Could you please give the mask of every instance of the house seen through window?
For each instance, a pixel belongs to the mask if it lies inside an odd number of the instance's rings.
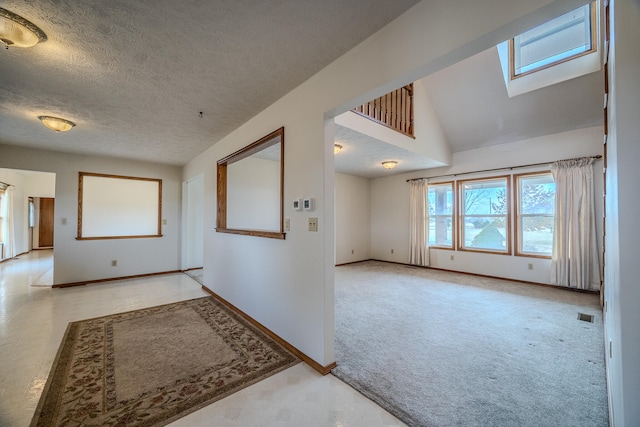
[[[497,177],[489,179],[458,181],[459,195],[459,209],[460,220],[459,250],[476,250],[509,253],[509,241],[510,237],[509,222],[509,177]]]

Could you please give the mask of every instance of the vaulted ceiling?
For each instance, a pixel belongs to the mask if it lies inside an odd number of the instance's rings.
[[[105,3],[91,0],[4,0],[0,5],[38,24],[50,39],[29,49],[0,49],[0,143],[67,152],[114,156],[179,165],[187,162],[415,4],[417,0],[335,0],[225,1],[113,0]],[[512,98],[507,97],[495,49],[490,49],[423,79],[437,117],[453,152],[602,124],[602,74],[595,73]],[[434,161],[380,141],[368,141],[348,129],[338,128],[335,134],[360,146],[371,163],[381,156],[403,160],[404,167],[393,171],[397,172],[435,167]],[[38,122],[37,115],[61,116],[78,124],[68,133],[55,134]],[[368,177],[390,174],[386,170],[373,171],[354,160],[335,164],[337,171]]]
[[[428,76],[422,79],[441,128],[453,153],[476,148],[519,141],[531,138],[595,126],[603,125],[603,70],[509,98],[503,77],[497,49],[493,47]],[[342,144],[353,148],[336,157],[336,171],[368,178],[373,178],[442,166],[426,155],[417,154],[339,126],[336,130],[336,136]],[[379,165],[382,160],[398,160],[398,166],[390,172]],[[420,117],[415,117],[415,127],[421,126]]]

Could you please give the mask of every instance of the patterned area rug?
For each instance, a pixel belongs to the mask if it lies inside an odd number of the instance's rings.
[[[68,327],[32,421],[31,426],[77,425],[110,426],[157,426],[164,425],[293,365],[300,361],[277,343],[212,297],[205,297],[192,300],[71,323]]]

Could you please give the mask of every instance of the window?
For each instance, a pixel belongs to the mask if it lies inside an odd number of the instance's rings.
[[[516,203],[516,255],[550,257],[552,252],[555,196],[556,189],[552,174],[548,172],[543,173],[516,175],[516,193],[515,197]]]
[[[453,249],[453,205],[454,201],[453,192],[453,182],[428,185],[428,242],[429,246],[433,246]]]
[[[562,62],[596,51],[596,2],[581,7],[558,17],[518,35],[510,40],[509,58],[510,72],[510,78],[513,79]]]
[[[509,176],[484,179],[458,181],[459,204],[459,249],[464,250],[470,250],[506,254],[510,254],[509,215]]]
[[[0,243],[5,241],[4,240],[5,217],[6,216],[5,211],[5,204],[4,200],[5,196],[5,189],[1,187],[0,188]],[[0,251],[0,258],[2,258],[2,254]]]
[[[35,225],[35,214],[34,199],[30,197],[28,200],[28,213],[29,227],[34,229]]]
[[[77,240],[139,238],[162,237],[162,179],[134,177],[80,172],[78,188],[78,219]]]

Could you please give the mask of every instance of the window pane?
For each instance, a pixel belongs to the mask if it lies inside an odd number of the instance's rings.
[[[556,187],[551,173],[544,173],[517,177],[518,200],[517,213],[518,253],[527,254],[550,256],[552,252],[555,196]]]
[[[553,217],[545,216],[522,217],[521,234],[521,252],[545,255],[551,255],[552,251],[553,237]]]
[[[506,216],[504,217],[466,217],[463,229],[464,239],[464,247],[476,249],[484,249],[506,251]]]
[[[554,19],[514,37],[514,74],[518,75],[544,66],[591,50],[591,22],[590,5],[586,5]]]
[[[466,182],[462,186],[462,203],[464,215],[495,215],[507,213],[507,187],[506,179]]]
[[[519,180],[519,214],[523,215],[534,214],[548,214],[553,215],[554,211],[555,197],[555,183],[551,174],[546,174],[528,177],[521,177]]]
[[[453,243],[452,234],[453,227],[452,226],[452,220],[450,216],[429,216],[429,231],[428,233],[430,246],[444,246],[451,247]]]
[[[506,177],[486,180],[472,181],[464,181],[460,183],[461,223],[461,240],[462,248],[507,252],[508,246],[508,193],[508,181]]]
[[[429,220],[428,239],[429,245],[438,246],[453,247],[453,183],[445,183],[441,184],[429,185],[428,190],[428,200]]]

